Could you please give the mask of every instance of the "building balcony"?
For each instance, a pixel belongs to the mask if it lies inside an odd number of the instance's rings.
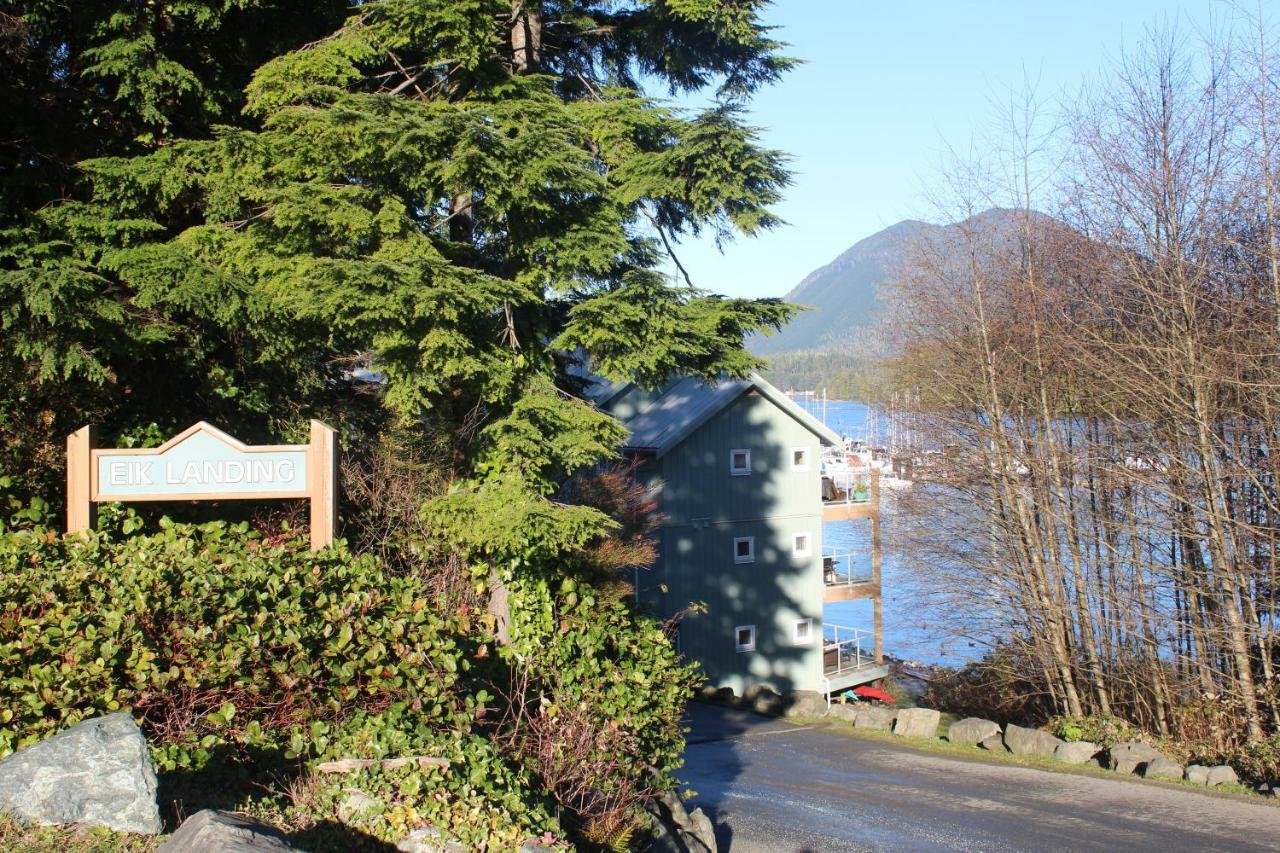
[[[858,565],[851,554],[839,554],[827,552],[823,556],[824,603],[876,597],[879,593],[879,586],[875,581],[874,570],[871,565]]]
[[[825,691],[829,694],[841,691],[885,677],[889,669],[875,653],[875,642],[873,632],[857,628],[832,624],[823,624],[823,675]]]
[[[821,495],[824,520],[857,519],[878,517],[879,512],[879,470],[868,466],[849,466],[844,460],[824,460],[821,481]]]

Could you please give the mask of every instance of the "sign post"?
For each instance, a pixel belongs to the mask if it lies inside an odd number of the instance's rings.
[[[242,499],[307,499],[310,503],[310,544],[314,551],[331,544],[335,536],[337,513],[337,459],[335,430],[320,421],[312,419],[309,445],[248,446],[205,422],[197,423],[155,449],[96,449],[94,427],[86,426],[67,437],[67,531],[81,533],[91,530],[95,521],[94,503],[113,501],[130,502]]]

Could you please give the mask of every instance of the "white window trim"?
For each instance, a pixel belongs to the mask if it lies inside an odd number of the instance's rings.
[[[807,618],[794,621],[792,632],[792,641],[794,645],[810,645],[813,641],[813,622],[812,618]],[[804,627],[804,637],[801,636],[801,628]]]
[[[813,538],[811,533],[807,532],[799,532],[792,535],[792,557],[803,558],[811,557],[813,553]],[[800,537],[804,537],[805,546],[802,550],[798,545],[798,541]]]
[[[754,536],[748,536],[746,537],[735,537],[733,543],[733,550],[732,552],[735,564],[740,564],[751,563],[755,561],[754,544]],[[738,545],[742,542],[748,543],[749,553],[745,556],[739,556],[738,551]]]
[[[801,446],[791,448],[791,470],[799,472],[810,470],[810,463],[811,451],[809,446]],[[798,451],[803,453],[803,462],[798,464],[795,461],[795,455]]]
[[[743,448],[731,449],[729,453],[729,471],[732,476],[743,476],[751,474],[751,449]],[[738,468],[735,464],[735,457],[739,454],[745,454],[746,460],[746,465],[742,468]]]
[[[751,652],[756,650],[756,638],[757,634],[755,625],[744,625],[740,626],[735,626],[734,633],[736,652]],[[739,633],[743,631],[750,631],[750,640],[746,644],[738,642]]]

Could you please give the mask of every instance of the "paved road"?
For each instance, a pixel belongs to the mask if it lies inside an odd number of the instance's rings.
[[[796,851],[1066,851],[1280,851],[1280,806],[1153,784],[1066,774],[957,759],[697,703],[691,706],[692,731],[681,777],[698,795],[695,800],[716,822],[720,849],[740,853]]]

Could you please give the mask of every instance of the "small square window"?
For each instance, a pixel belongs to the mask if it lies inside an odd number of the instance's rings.
[[[755,650],[756,638],[756,627],[753,625],[737,626],[735,629],[735,644],[737,652],[747,652]]]
[[[806,532],[794,534],[792,552],[793,556],[798,557],[809,557],[812,553],[812,538],[810,534]]]
[[[735,563],[745,563],[754,562],[754,537],[740,537],[734,539],[734,549],[733,551]]]
[[[808,645],[812,640],[813,630],[812,619],[806,618],[794,622],[792,639],[794,645]]]
[[[730,473],[735,476],[747,475],[751,473],[751,451],[748,449],[735,449],[730,451]]]
[[[791,449],[791,467],[793,471],[808,471],[810,466],[809,461],[809,447],[796,447]]]

